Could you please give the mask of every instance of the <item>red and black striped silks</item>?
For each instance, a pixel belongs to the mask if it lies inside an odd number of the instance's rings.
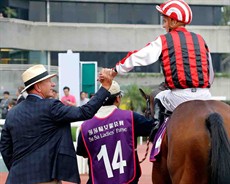
[[[178,28],[164,35],[161,35],[162,45],[162,53],[159,59],[160,59],[163,70],[165,77],[165,81],[169,88],[173,89],[176,88],[194,88],[192,87],[206,88],[210,87],[209,78],[209,54],[208,56],[209,51],[207,46],[205,42],[201,36],[197,34],[188,31],[184,28]]]

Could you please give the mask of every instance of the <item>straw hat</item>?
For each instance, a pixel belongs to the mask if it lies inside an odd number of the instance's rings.
[[[25,85],[25,88],[20,92],[22,93],[31,86],[34,85],[34,84],[49,78],[51,78],[57,75],[58,74],[53,74],[49,75],[47,70],[46,69],[43,65],[35,65],[31,67],[26,70],[22,75],[22,79]]]
[[[123,92],[120,90],[120,88],[119,84],[115,81],[113,80],[111,85],[108,91],[109,91],[111,95],[115,96],[120,94],[121,93]],[[100,87],[102,86],[101,84]]]
[[[115,81],[113,79],[112,84],[108,91],[110,92],[110,94],[115,96],[116,95],[120,94],[121,92],[119,84]]]

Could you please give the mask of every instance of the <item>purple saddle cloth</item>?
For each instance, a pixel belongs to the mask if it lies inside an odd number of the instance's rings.
[[[168,120],[168,119],[167,117],[161,126],[158,130],[155,137],[153,142],[153,146],[151,150],[150,157],[150,161],[152,162],[156,161],[156,156],[160,153],[162,141],[166,131],[166,127]]]

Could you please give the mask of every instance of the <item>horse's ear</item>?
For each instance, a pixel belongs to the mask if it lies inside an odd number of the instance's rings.
[[[143,97],[143,99],[144,97],[146,101],[148,98],[149,98],[147,94],[140,88],[139,89],[139,90],[141,94]]]

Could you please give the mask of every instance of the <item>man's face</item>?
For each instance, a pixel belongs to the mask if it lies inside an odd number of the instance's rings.
[[[169,17],[165,16],[163,16],[163,17],[162,25],[163,23],[162,27],[167,31],[165,32],[169,32]]]
[[[18,90],[16,92],[16,96],[19,96],[20,94]]]
[[[56,98],[57,98],[57,94],[58,95],[56,91],[53,91],[53,97]]]
[[[8,99],[9,97],[9,95],[7,94],[3,94],[4,99]]]
[[[86,95],[83,91],[80,96],[80,97],[83,101],[86,97]]]
[[[51,78],[44,80],[38,83],[38,88],[40,93],[43,98],[48,98],[53,97],[53,88],[55,87],[55,83],[51,81]]]
[[[64,89],[64,92],[65,96],[69,96],[69,90],[68,89]]]

